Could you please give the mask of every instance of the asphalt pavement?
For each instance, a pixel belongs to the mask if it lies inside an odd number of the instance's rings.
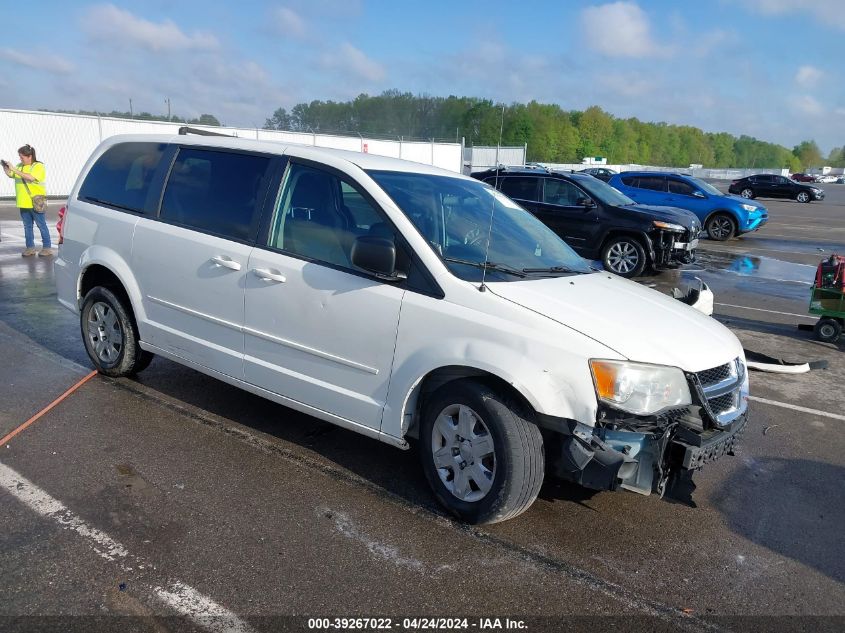
[[[0,448],[0,630],[308,630],[322,624],[369,630],[372,622],[339,618],[388,618],[392,629],[455,628],[501,630],[842,630],[845,626],[845,354],[845,344],[822,344],[796,326],[815,322],[806,312],[814,266],[830,252],[845,253],[845,185],[826,185],[826,202],[765,201],[772,219],[761,231],[723,244],[703,240],[698,264],[642,280],[662,291],[702,278],[716,293],[716,317],[734,331],[747,348],[793,360],[827,360],[829,368],[795,376],[753,373],[750,423],[737,456],[723,458],[696,475],[696,509],[630,493],[599,493],[548,480],[533,508],[514,520],[481,529],[462,525],[443,515],[426,485],[415,449],[404,452],[276,405],[158,357],[136,380],[93,377]],[[15,209],[0,202],[0,437],[22,425],[91,372],[75,317],[56,302],[51,260],[20,257],[22,233]],[[413,618],[458,618],[430,622]]]

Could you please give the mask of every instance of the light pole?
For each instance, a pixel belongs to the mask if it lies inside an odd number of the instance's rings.
[[[165,102],[167,105],[168,112],[167,115],[167,119],[169,123],[171,119],[171,104],[169,96],[168,98],[165,98]]]

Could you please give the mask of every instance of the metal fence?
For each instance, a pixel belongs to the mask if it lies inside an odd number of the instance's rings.
[[[755,168],[690,168],[628,164],[591,165],[569,163],[565,164],[541,163],[546,167],[557,170],[568,171],[572,170],[577,171],[592,167],[601,167],[614,170],[618,172],[629,171],[656,171],[688,174],[697,177],[718,180],[728,180],[737,179],[756,174],[771,174],[789,176],[789,169]]]
[[[465,147],[463,151],[464,163],[464,173],[468,174],[474,171],[479,171],[493,167],[498,164],[513,165],[525,165],[527,146],[506,147],[486,146],[473,146],[471,147]]]
[[[17,164],[17,148],[28,143],[36,149],[38,159],[47,166],[47,194],[51,196],[65,196],[70,192],[86,160],[103,139],[119,134],[176,134],[183,124],[31,111],[0,109],[0,157]],[[456,143],[374,139],[363,136],[348,137],[344,136],[229,127],[196,126],[192,127],[228,134],[242,138],[273,141],[348,150],[398,158],[436,166],[458,173],[462,171],[462,144]],[[14,195],[12,180],[0,176],[0,197],[9,197]]]

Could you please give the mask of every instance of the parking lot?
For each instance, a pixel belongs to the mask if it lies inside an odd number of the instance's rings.
[[[732,329],[747,349],[791,360],[827,360],[828,368],[798,375],[752,373],[750,422],[737,456],[722,458],[696,475],[695,508],[630,493],[598,493],[548,480],[534,506],[513,521],[477,528],[458,524],[443,514],[427,487],[414,449],[404,452],[285,408],[158,357],[136,380],[93,376],[48,411],[43,409],[91,373],[75,316],[57,304],[50,258],[22,258],[22,227],[11,203],[0,204],[0,437],[41,415],[0,447],[0,593],[0,630],[29,630],[46,625],[72,629],[120,622],[121,630],[308,630],[310,618],[392,617],[392,629],[404,629],[404,617],[468,618],[469,629],[483,629],[484,618],[521,621],[527,630],[600,629],[683,630],[844,630],[845,622],[845,342],[822,344],[797,325],[815,323],[806,310],[816,264],[833,252],[845,253],[845,185],[827,185],[824,203],[765,200],[771,219],[762,230],[722,244],[703,239],[696,264],[641,280],[664,292],[700,277],[715,291],[715,317]]]

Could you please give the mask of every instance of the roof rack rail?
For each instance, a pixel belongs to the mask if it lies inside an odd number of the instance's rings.
[[[232,135],[217,132],[195,128],[187,126],[181,126],[178,130],[178,135],[185,135],[192,134],[206,136],[220,136],[232,138],[236,138]]]

